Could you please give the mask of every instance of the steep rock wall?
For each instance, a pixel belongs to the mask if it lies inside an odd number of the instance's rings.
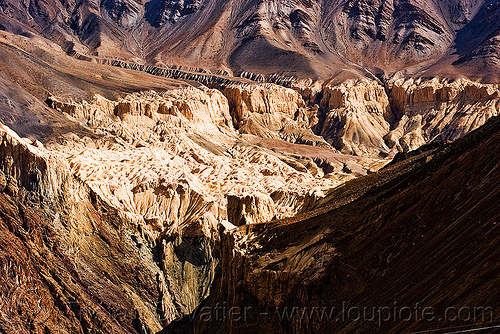
[[[4,332],[30,333],[47,331],[81,333],[155,333],[172,320],[190,312],[207,296],[218,262],[213,241],[196,235],[181,237],[172,233],[168,238],[153,239],[143,231],[143,226],[106,202],[101,195],[75,176],[69,163],[60,153],[46,149],[39,143],[20,138],[8,128],[0,124],[0,232],[2,236],[2,250],[0,254],[0,276],[6,284],[2,284],[0,328]],[[204,254],[204,261],[193,261],[193,254]],[[164,247],[158,251],[158,243]]]
[[[373,80],[349,80],[342,83],[302,81],[295,83],[293,88],[299,92],[309,104],[318,104],[318,122],[313,129],[335,148],[344,153],[362,156],[383,157],[392,156],[398,152],[407,152],[429,143],[439,141],[452,141],[484,124],[491,117],[499,114],[499,87],[495,84],[484,84],[465,79],[451,81],[435,79],[394,79],[383,85]]]
[[[317,109],[307,107],[301,95],[294,90],[273,84],[234,84],[217,86],[228,100],[235,127],[242,133],[252,134],[266,138],[279,138],[294,143],[300,143],[323,146],[329,146],[320,136],[316,136],[311,130],[318,122]]]
[[[367,80],[348,81],[339,85],[325,84],[322,91],[322,98],[319,106],[326,111],[325,119],[320,131],[321,135],[336,148],[348,154],[369,155],[387,154],[389,150],[385,143],[383,137],[391,129],[388,120],[392,116],[388,98],[383,87],[376,82]]]
[[[386,142],[390,147],[394,147],[399,151],[407,151],[415,149],[426,143],[437,141],[452,141],[459,138],[482,125],[492,116],[498,115],[500,107],[500,91],[497,84],[484,84],[464,79],[459,79],[451,82],[444,80],[433,79],[431,80],[396,80],[388,83],[387,87],[394,111],[394,119],[392,129],[386,136]]]
[[[222,91],[204,88],[183,88],[162,93],[146,92],[128,95],[116,101],[110,101],[98,96],[88,103],[64,102],[52,97],[51,106],[76,118],[93,128],[100,139],[82,138],[70,134],[53,147],[57,151],[64,152],[75,174],[87,183],[111,205],[144,224],[146,232],[153,237],[175,233],[210,237],[216,235],[217,223],[227,218],[228,194],[235,194],[237,199],[243,194],[260,192],[269,202],[269,208],[261,212],[260,217],[250,218],[250,211],[243,214],[251,221],[263,222],[268,220],[290,216],[302,210],[309,200],[307,195],[312,187],[326,190],[353,176],[342,172],[342,162],[332,169],[332,162],[324,159],[320,161],[329,174],[326,178],[323,168],[316,165],[313,157],[304,157],[257,147],[246,141],[233,124],[235,118],[244,115],[241,119],[248,123],[248,118],[258,122],[268,119],[276,120],[266,128],[271,138],[283,136],[282,128],[299,129],[314,136],[306,124],[300,124],[297,117],[306,111],[303,100],[296,91],[274,85],[260,86],[230,87]],[[355,170],[365,174],[373,162],[381,166],[383,162],[357,160]],[[250,140],[257,138],[268,139],[265,133],[253,132]],[[286,150],[293,152],[295,146],[279,140]],[[289,191],[285,197],[272,195],[278,190]],[[326,147],[324,152],[343,157]]]

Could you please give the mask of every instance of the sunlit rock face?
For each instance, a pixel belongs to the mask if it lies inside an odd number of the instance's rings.
[[[435,79],[426,81],[396,80],[384,86],[372,80],[348,81],[338,85],[330,82],[295,90],[270,84],[236,85],[222,86],[220,90],[204,88],[183,88],[162,93],[146,92],[128,95],[113,102],[97,95],[89,102],[62,102],[55,98],[51,100],[51,107],[74,117],[93,129],[100,139],[83,138],[73,135],[64,136],[53,149],[65,154],[74,172],[112,205],[131,216],[144,221],[147,231],[155,236],[175,231],[179,233],[188,227],[191,234],[213,236],[219,221],[227,219],[236,225],[265,222],[290,216],[305,210],[312,188],[326,191],[354,175],[362,175],[383,165],[383,158],[411,150],[435,141],[451,141],[480,126],[490,117],[498,114],[498,89],[496,85],[481,84],[467,80],[441,81]],[[306,143],[318,147],[317,153],[291,154],[300,147],[296,143]],[[308,106],[299,92],[306,96],[316,93],[319,106]],[[321,152],[329,152],[337,158],[323,158]],[[336,153],[336,149],[353,157]]]
[[[371,80],[349,80],[342,83],[300,82],[293,87],[310,103],[318,102],[317,122],[312,127],[326,142],[343,153],[361,156],[383,157],[392,156],[398,152],[407,152],[432,142],[453,141],[482,125],[491,117],[499,114],[499,86],[495,84],[485,84],[465,79],[450,80],[435,78],[431,79],[394,79],[384,84]]]
[[[338,85],[326,84],[323,88],[323,96],[319,104],[326,112],[325,119],[321,129],[321,135],[335,147],[345,153],[360,155],[374,155],[388,153],[389,149],[385,143],[383,137],[390,129],[391,110],[388,98],[383,87],[374,81],[365,80],[360,82],[349,81]]]
[[[227,208],[228,212],[228,221],[237,226],[248,224],[264,223],[271,220],[275,215],[273,202],[270,196],[266,194],[256,193],[251,194],[233,195],[228,195],[228,204]]]
[[[498,85],[488,84],[483,84],[463,79],[452,81],[434,79],[425,81],[421,80],[397,80],[388,84],[389,96],[392,102],[395,122],[392,129],[385,137],[388,145],[402,151],[414,150],[424,144],[435,141],[453,141],[482,125],[491,117],[499,114],[500,92]]]
[[[295,90],[272,84],[258,84],[242,85],[234,84],[232,85],[222,85],[219,89],[227,98],[232,114],[234,124],[240,133],[252,134],[264,138],[282,139],[294,143],[328,147],[329,146],[322,137],[314,134],[311,129],[318,123],[317,109],[307,107],[301,95]]]
[[[274,219],[288,217],[303,210],[311,189],[327,190],[358,174],[350,174],[343,168],[345,163],[352,163],[357,173],[366,173],[375,170],[384,164],[384,160],[348,157],[336,152],[320,137],[313,134],[306,114],[318,112],[306,107],[301,97],[296,91],[274,85],[263,86],[227,87],[221,91],[207,88],[184,88],[160,93],[151,92],[135,93],[113,102],[97,95],[89,102],[63,102],[51,97],[52,107],[79,120],[94,130],[99,139],[83,138],[71,134],[63,137],[51,148],[66,156],[74,173],[111,205],[130,216],[143,222],[146,231],[153,236],[189,231],[190,234],[212,237],[220,220],[237,220],[238,225],[246,216],[249,223],[262,223]],[[317,141],[310,141],[318,149],[304,155],[292,152],[307,146],[294,144],[306,136]],[[231,218],[228,210],[240,218]],[[321,158],[327,152],[331,157]]]

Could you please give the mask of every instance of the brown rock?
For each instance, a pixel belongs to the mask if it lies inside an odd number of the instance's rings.
[[[253,193],[251,194],[234,195],[230,194],[227,197],[227,203],[228,221],[237,226],[252,224],[264,223],[272,220],[275,215],[274,204],[273,200],[268,195],[260,193]]]

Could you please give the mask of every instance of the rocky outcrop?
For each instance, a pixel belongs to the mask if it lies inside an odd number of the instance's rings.
[[[151,24],[158,27],[163,25],[168,22],[173,24],[177,22],[181,17],[191,14],[198,10],[201,5],[201,0],[193,0],[183,1],[175,0],[161,1],[155,0],[157,1],[151,1],[146,7],[147,12],[146,16]]]
[[[315,135],[311,130],[318,121],[317,113],[318,109],[307,108],[302,98],[295,90],[272,84],[252,84],[248,85],[235,84],[219,87],[222,93],[227,97],[234,124],[240,133],[246,133],[265,138],[279,138],[294,143],[300,143],[324,146],[329,146],[321,137]]]
[[[230,106],[234,111],[235,124],[240,127],[245,119],[250,117],[250,113],[269,114],[274,114],[283,113],[292,118],[299,108],[305,107],[304,102],[299,94],[294,90],[271,84],[266,85],[233,85],[221,88],[221,91],[228,99]]]
[[[293,142],[304,142],[307,137],[314,146],[326,142],[312,133],[307,115],[310,111],[296,91],[274,85],[260,86],[227,87],[221,91],[205,88],[184,88],[160,93],[151,92],[133,93],[113,102],[97,95],[90,103],[63,102],[51,97],[51,106],[66,113],[92,127],[101,139],[80,138],[74,135],[67,135],[51,148],[65,155],[74,173],[111,205],[142,224],[145,232],[153,238],[170,234],[213,237],[220,221],[227,219],[239,225],[244,216],[249,223],[263,222],[276,218],[285,218],[303,210],[313,198],[308,195],[311,188],[318,188],[320,194],[354,176],[382,166],[384,162],[371,159],[353,161],[355,173],[346,174],[342,167],[345,162],[336,160],[347,158],[326,147],[318,147],[322,155],[328,151],[332,156],[324,158],[310,154],[306,157],[296,153]],[[276,140],[284,149],[272,151],[267,140]],[[254,145],[255,138],[261,138],[260,147]],[[280,190],[287,195],[277,195]],[[276,138],[288,139],[287,143]],[[293,134],[297,134],[297,138],[289,138]],[[235,213],[236,218],[228,217]]]
[[[426,143],[438,141],[452,141],[481,126],[492,116],[498,115],[500,106],[500,92],[497,84],[482,84],[468,80],[460,79],[451,82],[446,80],[431,79],[433,80],[396,80],[388,84],[389,96],[392,102],[394,114],[393,128],[385,137],[388,147],[394,147],[401,151],[407,151],[415,149]]]
[[[51,197],[56,196],[62,183],[68,176],[68,169],[69,165],[57,158],[57,154],[49,151],[38,140],[32,141],[25,138],[20,138],[14,131],[0,123],[0,169],[3,173],[3,189],[10,189],[10,195],[17,195],[18,188],[22,187],[29,191],[37,192],[44,196]]]
[[[499,89],[497,84],[484,84],[466,79],[448,80],[435,78],[430,80],[420,79],[393,79],[384,86],[376,81],[368,80],[349,80],[342,83],[302,81],[293,85],[294,89],[301,93],[308,102],[319,104],[318,121],[313,129],[335,148],[344,153],[362,156],[383,157],[392,156],[398,152],[407,152],[432,142],[453,141],[482,125],[492,116],[498,115],[499,105]]]
[[[326,84],[323,88],[320,106],[326,113],[320,133],[334,147],[345,153],[360,155],[370,155],[389,154],[389,149],[383,139],[384,135],[389,132],[391,126],[389,121],[392,116],[388,98],[383,87],[375,81],[361,80],[363,81],[348,81],[338,85]]]
[[[121,28],[129,29],[137,25],[137,24],[142,18],[144,14],[144,9],[140,4],[133,0],[104,0],[101,5],[102,7],[112,20],[116,22]]]
[[[250,194],[233,195],[229,194],[227,197],[228,205],[227,203],[228,221],[237,226],[269,222],[275,217],[274,207],[274,203],[269,195],[260,193],[254,193]]]
[[[60,111],[67,111],[74,117],[83,117],[86,123],[106,132],[123,140],[106,149],[100,148],[94,143],[84,151],[79,151],[85,143],[77,138],[72,138],[74,155],[68,156],[68,160],[76,175],[90,186],[112,205],[131,216],[144,221],[148,231],[155,236],[163,233],[172,234],[174,230],[181,235],[185,227],[195,236],[211,236],[219,214],[212,197],[202,184],[188,176],[192,168],[183,168],[187,161],[175,155],[183,152],[180,142],[183,138],[190,143],[184,147],[186,156],[195,165],[204,163],[204,152],[194,152],[195,143],[186,136],[188,132],[195,130],[208,136],[221,136],[232,128],[227,102],[220,92],[213,90],[184,89],[170,92],[161,96],[153,92],[128,96],[118,101],[101,103],[105,99],[98,96],[90,103],[73,103],[63,104],[54,99],[52,105]],[[159,145],[148,147],[154,143],[164,143]]]

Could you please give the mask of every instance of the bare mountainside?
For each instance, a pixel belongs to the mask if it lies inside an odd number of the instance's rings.
[[[332,305],[340,298],[359,304],[418,301],[428,295],[436,305],[450,301],[488,302],[495,307],[496,295],[484,292],[494,285],[495,227],[497,217],[498,121],[500,93],[497,59],[498,1],[337,1],[309,2],[111,0],[99,1],[0,1],[0,279],[0,333],[155,333],[178,330],[177,318],[181,327],[206,332],[314,332],[324,324],[314,321],[251,318],[247,323],[199,321],[199,308],[223,302],[261,307]],[[359,323],[324,327],[326,332],[371,332],[370,325]],[[416,267],[413,252],[420,246],[419,255],[438,256]],[[471,279],[458,284],[455,274],[462,269]],[[392,295],[386,280],[405,295]],[[426,326],[408,324],[405,329],[426,330]],[[385,325],[388,332],[400,332],[401,327]],[[443,274],[450,278],[450,289],[444,288]],[[467,266],[461,256],[483,268]],[[452,296],[451,289],[470,298]]]
[[[39,34],[57,43],[69,54],[104,57],[115,57],[153,64],[181,65],[231,72],[251,71],[263,74],[284,73],[300,77],[326,78],[337,75],[354,77],[368,75],[388,76],[396,72],[433,75],[437,73],[496,81],[498,77],[498,37],[500,6],[497,1],[489,0],[399,0],[305,1],[277,0],[191,0],[187,1],[167,0],[140,1],[136,0],[71,0],[67,1],[47,0],[14,1],[2,0],[0,4],[0,29],[26,35]]]

